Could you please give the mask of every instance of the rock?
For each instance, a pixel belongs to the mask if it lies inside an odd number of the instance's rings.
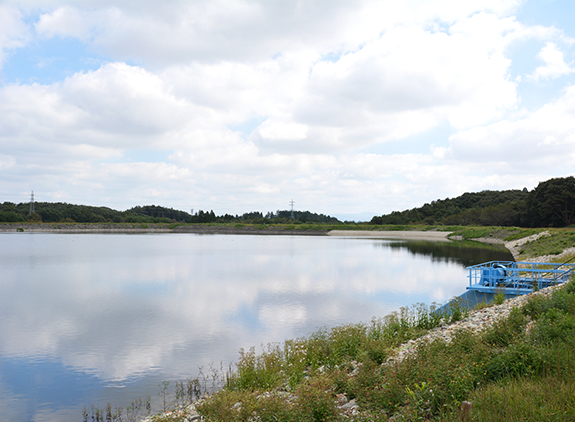
[[[340,407],[340,408],[345,409],[359,408],[358,407],[354,398],[353,400],[351,400],[345,404],[341,406]]]

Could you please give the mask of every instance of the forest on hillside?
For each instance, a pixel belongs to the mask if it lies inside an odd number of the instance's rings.
[[[371,224],[405,225],[410,224],[445,225],[509,226],[528,227],[565,227],[575,224],[575,178],[571,176],[563,178],[555,178],[539,183],[537,187],[531,191],[526,190],[485,191],[474,193],[466,193],[456,198],[432,201],[420,207],[375,217],[371,220]]]
[[[518,190],[491,191],[487,190],[474,193],[465,193],[455,198],[432,201],[420,207],[374,217],[369,223],[373,225],[407,225],[414,224],[441,225],[543,227],[567,227],[575,224],[575,178],[572,176],[563,178],[554,178],[540,183],[531,192],[526,189]],[[35,212],[30,214],[30,203],[15,204],[5,201],[0,207],[0,222],[18,222],[31,221],[42,222],[97,223],[229,223],[238,222],[257,224],[276,224],[296,222],[309,223],[339,223],[338,218],[306,211],[293,211],[281,210],[264,213],[257,211],[236,215],[225,214],[218,216],[212,211],[199,211],[193,214],[187,212],[155,205],[137,206],[124,211],[120,211],[105,207],[99,207],[61,203],[39,202],[34,203]]]
[[[62,203],[34,202],[34,213],[30,213],[30,203],[24,203],[16,204],[5,201],[0,207],[0,222],[23,222],[27,221],[52,223],[56,222],[73,223],[227,223],[240,222],[257,224],[270,223],[308,222],[321,223],[339,223],[336,218],[322,214],[318,214],[307,211],[293,211],[293,220],[291,216],[291,211],[284,211],[269,212],[265,215],[260,212],[251,212],[240,215],[233,215],[227,214],[218,216],[212,211],[206,211],[200,210],[193,214],[182,211],[155,205],[137,206],[124,211],[120,211],[105,207],[99,207]]]

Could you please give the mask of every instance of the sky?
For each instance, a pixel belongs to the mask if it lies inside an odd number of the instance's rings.
[[[575,174],[575,2],[568,0],[508,0],[304,1],[262,0],[118,1],[0,0],[0,202],[29,202],[32,190],[37,201],[104,206],[123,211],[137,205],[158,205],[186,211],[212,210],[217,214],[285,210],[293,199],[295,209],[327,214],[345,219],[368,220],[373,216],[413,208],[432,201],[484,190],[533,189],[541,181]]]

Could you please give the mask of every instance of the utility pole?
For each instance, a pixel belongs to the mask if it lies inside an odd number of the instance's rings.
[[[294,213],[294,206],[295,202],[293,199],[290,201],[291,211],[290,218],[293,220],[295,220]]]
[[[35,213],[35,207],[34,194],[32,190],[31,195],[30,206],[30,210],[29,214]]]

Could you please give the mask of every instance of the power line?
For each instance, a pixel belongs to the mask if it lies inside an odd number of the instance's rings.
[[[292,199],[290,202],[291,210],[290,217],[293,221],[295,219],[294,214],[294,207],[295,201]]]

